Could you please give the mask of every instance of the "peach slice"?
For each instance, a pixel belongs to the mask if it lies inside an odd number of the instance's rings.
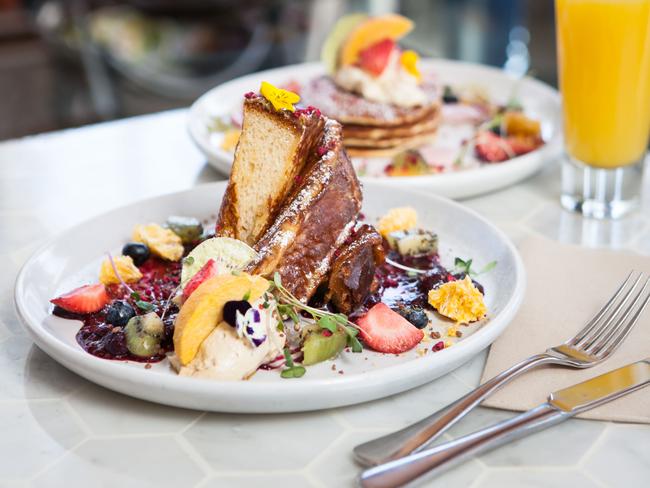
[[[226,302],[234,300],[241,300],[248,295],[247,301],[252,302],[260,298],[269,287],[268,281],[262,277],[241,274],[239,275],[224,275],[216,276],[205,281],[192,293],[182,307],[176,319],[173,339],[175,351],[181,364],[186,365],[194,359],[201,344],[223,319],[223,309]]]
[[[414,26],[413,22],[407,18],[397,14],[389,14],[381,16],[370,18],[362,22],[354,29],[350,33],[341,47],[339,58],[341,66],[351,65],[356,62],[361,51],[385,39],[398,40],[412,30]]]

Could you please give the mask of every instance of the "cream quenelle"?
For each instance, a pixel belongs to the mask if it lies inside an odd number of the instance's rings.
[[[277,328],[280,320],[277,310],[277,304],[272,295],[267,293],[251,303],[251,307],[243,313],[237,310],[235,326],[224,321],[220,322],[202,343],[194,359],[184,367],[173,355],[170,359],[180,376],[188,376],[206,378],[217,380],[243,380],[254,374],[260,366],[281,355],[286,341],[286,335]]]
[[[419,79],[405,69],[400,60],[401,53],[399,49],[393,49],[386,67],[380,75],[376,76],[355,65],[349,65],[341,67],[334,76],[334,82],[344,89],[358,94],[371,101],[396,105],[402,107],[411,107],[426,104],[426,94],[419,85]]]

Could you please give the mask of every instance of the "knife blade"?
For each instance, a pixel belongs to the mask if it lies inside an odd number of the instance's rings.
[[[601,404],[605,403],[644,386],[650,382],[650,358],[630,364],[564,389],[552,393],[549,397],[549,403],[557,408],[567,412],[574,412],[579,413],[596,407]]]
[[[650,384],[650,358],[622,367],[564,389],[551,393],[547,402],[515,417],[443,444],[374,467],[362,472],[358,483],[365,488],[391,488],[422,480],[425,476],[429,479],[470,457],[497,447],[559,423],[581,413],[640,389]]]

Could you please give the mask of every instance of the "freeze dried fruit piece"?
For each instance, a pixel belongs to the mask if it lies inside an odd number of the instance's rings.
[[[462,280],[451,281],[429,291],[428,298],[429,303],[442,315],[454,320],[458,323],[469,323],[483,318],[487,312],[487,308],[485,304],[483,295],[474,284],[468,275]]]
[[[131,283],[139,281],[143,276],[139,269],[135,265],[132,258],[129,256],[117,256],[112,258],[113,264],[109,258],[104,260],[100,268],[99,279],[104,285],[117,284],[121,283],[122,280],[127,283]],[[119,277],[116,274],[116,269]],[[115,266],[114,270],[113,262]]]
[[[171,261],[176,261],[180,260],[184,252],[184,248],[180,237],[170,229],[166,229],[154,223],[143,225],[136,225],[133,231],[132,237],[134,241],[146,244],[149,248],[151,253],[163,259]]]
[[[400,207],[391,209],[384,217],[379,220],[377,228],[380,234],[385,238],[391,233],[393,232],[412,229],[417,226],[417,212],[412,207]]]

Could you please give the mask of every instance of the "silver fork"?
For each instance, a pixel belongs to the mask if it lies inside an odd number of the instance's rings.
[[[511,380],[532,369],[549,364],[581,369],[591,367],[607,359],[620,345],[631,331],[650,298],[650,294],[646,293],[650,283],[650,278],[646,278],[643,272],[637,274],[632,271],[605,305],[585,326],[576,336],[561,344],[524,360],[489,380],[455,402],[414,424],[396,432],[356,446],[353,451],[357,461],[366,466],[378,465],[421,450],[466,415],[482,401]],[[645,280],[643,286],[638,290],[641,280]]]

